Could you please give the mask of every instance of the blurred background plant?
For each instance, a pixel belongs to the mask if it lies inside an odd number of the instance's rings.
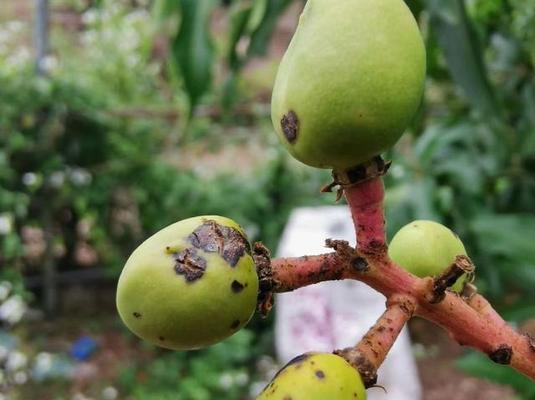
[[[0,393],[9,391],[12,399],[40,398],[247,399],[273,371],[271,320],[254,319],[248,329],[218,346],[200,352],[177,354],[149,348],[129,335],[115,317],[113,286],[127,254],[144,238],[171,222],[197,214],[224,214],[241,222],[252,240],[262,240],[274,251],[290,210],[298,205],[333,204],[333,196],[318,196],[319,187],[330,181],[328,171],[314,171],[291,160],[279,147],[269,119],[269,96],[277,64],[292,34],[303,0],[179,0],[131,1],[49,0],[50,48],[42,63],[45,74],[36,74],[32,40],[34,8],[29,0],[6,0],[0,10],[0,280],[7,293],[0,310],[13,299],[29,300],[31,308],[19,323],[0,323]],[[535,0],[407,0],[422,28],[428,51],[428,83],[421,111],[400,143],[387,155],[395,162],[388,179],[388,228],[390,236],[411,219],[426,218],[444,222],[461,235],[478,267],[477,284],[510,322],[535,335],[535,252],[532,242],[535,231]],[[469,353],[457,364],[464,370],[513,387],[517,399],[534,399],[533,386],[524,379]],[[24,386],[7,370],[8,350],[26,358],[20,372],[25,374]]]

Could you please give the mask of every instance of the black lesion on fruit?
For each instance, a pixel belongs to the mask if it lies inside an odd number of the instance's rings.
[[[159,340],[163,342],[164,340],[165,342],[165,338],[163,336],[159,336]]]
[[[322,370],[319,370],[315,371],[315,374],[318,379],[323,379],[325,378],[325,374]]]
[[[205,259],[197,254],[196,249],[192,248],[188,248],[180,252],[174,254],[175,264],[174,268],[176,273],[180,275],[184,276],[187,282],[193,282],[201,278],[205,272],[207,263]]]
[[[239,320],[235,320],[235,322],[234,320],[230,326],[231,329],[234,330],[238,328],[240,324],[240,321]]]
[[[236,280],[234,280],[231,285],[231,290],[235,293],[240,293],[245,287],[245,285]]]
[[[142,318],[142,314],[138,312],[133,312],[133,314],[132,314],[136,319],[140,319]]]
[[[490,359],[496,363],[504,365],[509,365],[511,362],[512,357],[513,353],[512,347],[504,344],[504,345],[499,346],[499,348],[489,354]]]
[[[206,252],[215,252],[221,255],[223,259],[233,267],[236,266],[241,257],[245,254],[251,254],[251,250],[250,245],[242,233],[235,229],[230,227],[224,226],[212,220],[208,220],[198,227],[193,233],[188,236],[187,240],[196,248],[204,250]]]
[[[282,117],[281,122],[281,127],[285,137],[291,144],[295,143],[298,137],[299,129],[299,120],[297,115],[294,111],[290,111]]]

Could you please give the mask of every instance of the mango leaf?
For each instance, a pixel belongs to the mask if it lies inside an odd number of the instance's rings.
[[[206,93],[211,86],[212,81],[214,58],[215,54],[209,25],[211,13],[216,4],[214,0],[180,0],[181,12],[181,23],[178,31],[171,44],[172,56],[172,67],[179,72],[183,80],[185,89],[190,101],[190,111],[191,113],[202,95]]]
[[[155,0],[151,8],[152,15],[153,15],[157,22],[161,23],[162,21],[166,20],[170,17],[174,16],[180,13],[180,2],[176,0]]]
[[[511,386],[520,394],[522,399],[530,400],[535,398],[535,386],[531,380],[523,375],[507,366],[498,365],[492,362],[483,355],[478,353],[470,353],[458,360],[457,364],[460,369],[469,373],[474,376],[480,377],[498,383]]]
[[[291,3],[294,0],[269,0],[266,5],[266,8],[261,23],[259,23],[257,28],[251,33],[251,41],[248,50],[248,54],[251,56],[260,56],[265,54],[273,32],[280,17]]]
[[[239,69],[242,64],[238,50],[238,44],[246,32],[249,20],[252,12],[253,6],[249,0],[244,2],[240,2],[234,5],[230,10],[229,25],[229,39],[227,57],[230,68],[235,71]]]
[[[535,247],[533,243],[533,232],[535,232],[535,216],[527,214],[489,215],[483,214],[476,217],[472,222],[470,227],[486,250],[486,252],[496,256],[500,256],[515,260],[524,265],[531,265],[535,270]]]
[[[468,101],[483,114],[491,118],[502,118],[502,111],[496,99],[494,91],[489,82],[480,44],[474,28],[467,14],[463,0],[453,0],[449,1],[437,0],[424,0],[431,17],[430,25],[436,34],[438,42],[444,54],[448,67],[453,79],[462,89]]]

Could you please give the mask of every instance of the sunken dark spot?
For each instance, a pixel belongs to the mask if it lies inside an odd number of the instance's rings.
[[[294,111],[290,111],[282,117],[281,122],[281,127],[285,137],[289,143],[293,144],[297,140],[299,131],[299,120],[296,113]]]
[[[142,316],[142,314],[138,312],[133,312],[133,314],[132,314],[136,319],[140,319]]]
[[[210,219],[204,223],[195,230],[187,239],[194,247],[210,253],[215,252],[221,255],[223,259],[229,263],[233,268],[237,263],[244,254],[251,254],[251,248],[246,238],[237,230],[233,228],[224,226]]]
[[[233,321],[230,327],[231,329],[235,329],[238,328],[239,324],[240,326],[240,321],[238,320],[234,320],[236,321]]]
[[[192,248],[188,248],[178,253],[175,253],[173,256],[175,260],[175,265],[174,267],[176,274],[184,276],[187,282],[194,282],[202,277],[206,269],[206,260],[202,257],[198,255],[196,249]]]
[[[165,338],[163,336],[159,336],[159,340],[161,341],[165,341]]]
[[[239,293],[244,289],[245,285],[236,280],[234,280],[231,285],[231,288],[234,293]]]
[[[496,363],[504,365],[506,365],[510,364],[512,358],[513,352],[512,347],[509,346],[504,344],[505,345],[501,345],[498,349],[493,352],[489,354],[490,359]]]
[[[314,372],[316,373],[315,374],[318,379],[324,379],[325,377],[325,373],[323,371],[319,370],[318,370]]]
[[[360,257],[354,257],[351,261],[351,265],[355,270],[359,272],[363,272],[367,271],[369,267],[367,262],[364,258]]]
[[[292,396],[288,395],[286,395],[283,400],[293,400]]]

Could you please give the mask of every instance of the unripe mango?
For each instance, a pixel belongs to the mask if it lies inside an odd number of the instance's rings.
[[[433,276],[438,275],[451,265],[459,255],[467,255],[466,250],[462,242],[456,234],[448,228],[443,225],[433,221],[423,220],[416,220],[402,227],[394,236],[389,246],[389,254],[393,261],[413,274],[419,277]],[[459,291],[463,280],[461,276],[453,288]]]
[[[256,400],[324,400],[328,399],[345,400],[366,400],[366,392],[360,374],[345,360],[338,355],[323,353],[306,353],[295,358],[280,370],[259,396]]]
[[[425,78],[425,48],[416,22],[403,0],[308,0],[295,33],[279,67],[272,96],[272,121],[280,139],[295,158],[308,165],[321,168],[348,169],[371,159],[395,144],[413,117],[420,104]]]
[[[161,230],[141,244],[128,259],[119,279],[117,291],[117,306],[120,317],[129,329],[143,339],[161,347],[178,350],[191,350],[214,344],[235,333],[249,321],[255,311],[258,288],[258,279],[249,244],[241,227],[230,219],[218,216],[201,216],[180,221]]]

